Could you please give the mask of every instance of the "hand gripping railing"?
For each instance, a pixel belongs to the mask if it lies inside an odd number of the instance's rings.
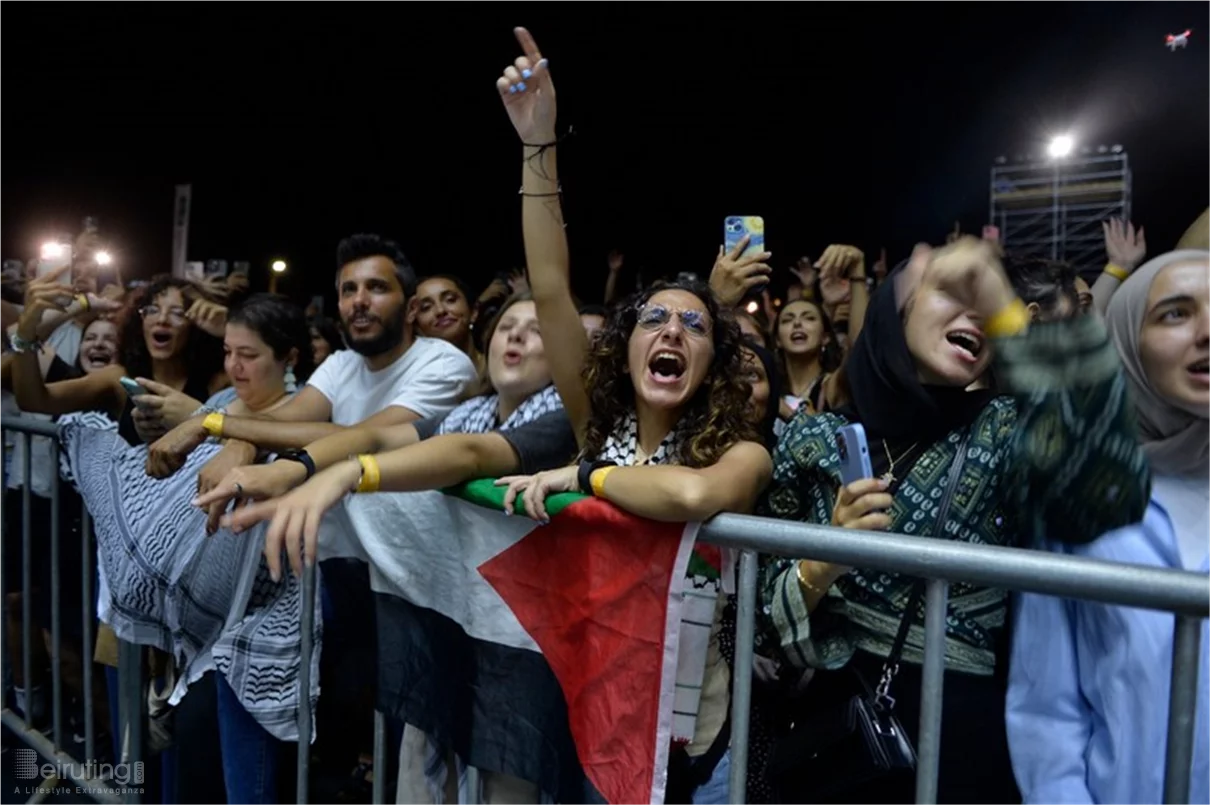
[[[1201,621],[1210,614],[1210,592],[1205,575],[1168,569],[1115,563],[1030,550],[977,545],[894,534],[867,532],[738,515],[720,515],[702,526],[698,537],[715,544],[740,549],[736,646],[732,706],[730,802],[745,802],[754,633],[757,602],[757,553],[808,558],[851,566],[893,571],[929,580],[926,588],[924,654],[917,773],[917,803],[936,802],[944,673],[945,618],[949,583],[957,582],[1170,612],[1176,615],[1164,790],[1164,803],[1187,802],[1193,752]],[[34,728],[28,711],[24,717],[4,708],[2,722],[41,756],[66,768],[69,777],[99,801],[121,801],[101,791],[94,771],[87,771],[62,750],[59,579],[60,521],[54,513],[51,522],[53,728],[50,739]],[[136,647],[124,646],[120,652],[122,760],[133,763],[142,759],[143,674]],[[83,544],[83,627],[86,665],[91,650],[94,620],[90,531],[85,513]],[[311,624],[302,623],[299,735],[311,735],[308,701],[311,643]],[[23,587],[32,586],[29,460],[23,469]],[[54,437],[58,429],[51,423],[23,418],[8,418],[2,428],[20,433],[28,458],[33,435]],[[382,714],[375,714],[375,802],[384,802],[386,732]],[[86,757],[95,759],[92,674],[84,673]],[[32,668],[31,612],[27,602],[23,609],[22,666],[28,681]],[[309,746],[305,737],[298,746],[298,802],[307,802]],[[305,622],[314,613],[315,568],[304,568],[302,616]],[[52,510],[56,512],[59,493],[57,442],[52,448],[55,471],[51,482]],[[137,801],[137,794],[125,794],[125,801]]]
[[[925,627],[920,720],[917,747],[916,803],[935,803],[937,798],[945,660],[946,614],[949,584],[957,582],[1170,612],[1176,615],[1164,795],[1164,803],[1187,803],[1192,755],[1201,620],[1210,615],[1210,589],[1205,575],[1162,568],[1123,564],[1025,549],[996,547],[885,533],[859,531],[740,515],[721,515],[702,525],[698,538],[717,545],[740,549],[737,624],[731,714],[730,803],[745,803],[757,588],[757,553],[814,559],[838,564],[899,572],[928,580],[925,598]],[[376,729],[375,758],[383,756],[382,733]],[[384,801],[376,785],[374,802]]]

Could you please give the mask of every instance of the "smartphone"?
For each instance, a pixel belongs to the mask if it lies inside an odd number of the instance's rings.
[[[146,389],[132,379],[127,377],[120,377],[119,383],[129,396],[133,398],[148,393]]]
[[[724,249],[729,253],[738,245],[745,235],[749,236],[749,243],[742,254],[747,255],[765,251],[765,227],[763,217],[759,216],[727,216],[724,222]]]
[[[202,282],[205,278],[205,264],[200,261],[190,261],[185,263],[185,279],[197,282]]]
[[[241,275],[248,276],[250,268],[250,263],[247,261],[234,261],[231,274],[236,275]]]
[[[225,278],[228,273],[228,262],[224,260],[206,260],[204,268],[204,276],[207,278]]]
[[[843,426],[837,431],[836,438],[840,462],[840,471],[842,482],[846,486],[858,480],[872,478],[873,473],[866,436],[863,426],[855,423]]]
[[[43,244],[36,274],[39,278],[64,266],[70,266],[72,262],[72,254],[73,248],[70,241],[59,240]],[[59,276],[58,283],[70,287],[73,283],[72,273],[70,269]]]

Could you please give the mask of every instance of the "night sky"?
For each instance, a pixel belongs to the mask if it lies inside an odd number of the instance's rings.
[[[493,87],[499,71],[519,53],[510,29],[528,25],[549,59],[559,92],[561,128],[576,129],[560,153],[576,289],[588,299],[601,295],[608,249],[618,247],[648,274],[710,270],[727,214],[761,214],[777,268],[838,241],[902,256],[915,240],[941,241],[956,218],[976,234],[987,217],[989,169],[995,156],[1040,152],[1050,135],[1071,129],[1083,145],[1123,144],[1134,166],[1134,220],[1146,226],[1151,254],[1169,249],[1210,197],[1210,5],[1204,3],[688,4],[314,4],[51,4],[6,5],[3,30],[2,256],[28,258],[50,233],[77,230],[82,215],[97,215],[130,276],[149,276],[170,268],[173,184],[194,184],[189,258],[251,259],[256,283],[265,284],[269,259],[282,255],[292,266],[280,289],[301,298],[331,289],[336,241],[347,233],[372,230],[399,240],[421,273],[457,273],[478,284],[522,261],[519,218],[520,149]],[[1195,29],[1188,49],[1171,53],[1163,46],[1166,33]]]

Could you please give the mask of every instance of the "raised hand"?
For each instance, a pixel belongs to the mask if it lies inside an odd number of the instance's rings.
[[[1134,271],[1142,261],[1146,254],[1146,242],[1143,228],[1139,227],[1136,231],[1132,223],[1115,218],[1102,223],[1106,252],[1110,262],[1119,266],[1129,273]]]
[[[970,236],[963,236],[953,243],[933,251],[928,264],[923,273],[925,279],[957,301],[974,311],[986,321],[1001,311],[1013,301],[1015,294],[992,244]]]
[[[733,307],[739,303],[747,292],[759,285],[767,283],[771,269],[765,261],[772,255],[768,252],[756,252],[745,254],[749,238],[746,234],[729,253],[721,246],[710,276],[709,284],[723,306]]]
[[[827,306],[834,307],[850,301],[851,291],[849,276],[854,273],[864,275],[864,255],[858,248],[848,245],[829,245],[815,266],[820,271],[819,280],[822,300]]]
[[[538,146],[555,141],[556,106],[555,89],[549,73],[548,62],[543,58],[533,37],[524,27],[517,27],[514,32],[524,54],[504,70],[496,85],[510,119],[522,142]]]
[[[18,335],[29,342],[37,339],[37,326],[41,323],[44,313],[49,310],[64,312],[73,300],[72,289],[58,282],[59,277],[70,269],[70,265],[65,265],[28,282],[25,289],[24,306],[18,322]]]
[[[186,313],[186,318],[203,331],[221,340],[225,335],[225,328],[228,312],[227,308],[219,304],[203,299],[198,299],[191,305]]]
[[[613,273],[620,271],[624,263],[624,257],[623,253],[617,250],[612,250],[608,256],[608,267],[610,272]]]
[[[798,279],[804,290],[804,294],[811,294],[819,274],[814,262],[808,257],[804,256],[799,258],[795,266],[789,270]]]

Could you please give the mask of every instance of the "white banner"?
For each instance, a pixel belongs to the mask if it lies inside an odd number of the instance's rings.
[[[175,194],[174,209],[172,267],[173,276],[182,278],[186,276],[187,247],[191,200],[191,185],[177,185]]]

